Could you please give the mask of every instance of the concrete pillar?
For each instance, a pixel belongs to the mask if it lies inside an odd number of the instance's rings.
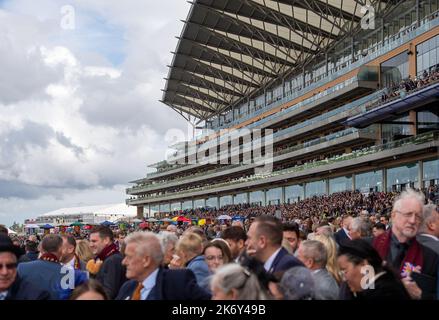
[[[137,218],[139,219],[143,219],[144,215],[144,207],[142,206],[138,206],[137,209]]]
[[[410,126],[410,134],[412,135],[416,135],[417,133],[417,112],[413,110],[409,111],[409,121],[415,124],[411,125]]]
[[[283,205],[285,202],[285,188],[287,187],[281,187],[281,198],[280,200]]]
[[[386,192],[387,190],[387,170],[385,167],[382,171],[382,183],[383,181],[382,185],[383,189],[382,191]]]
[[[422,188],[423,186],[423,161],[421,160],[419,161],[418,162],[418,168],[419,166],[418,175],[418,188]]]
[[[250,192],[246,192],[247,198],[247,202],[249,205],[250,201]]]
[[[355,175],[356,174],[352,174],[352,191],[355,191],[356,190]]]
[[[326,187],[325,186],[326,195],[329,195],[330,193],[330,189],[329,178],[327,179],[325,179],[325,183]]]

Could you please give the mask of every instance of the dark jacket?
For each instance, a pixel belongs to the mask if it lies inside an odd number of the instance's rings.
[[[209,300],[212,296],[199,286],[198,286],[193,272],[187,269],[171,270],[160,268],[157,277],[156,284],[149,294],[147,300]],[[137,286],[138,282],[134,280],[128,280],[121,288],[115,300],[130,300],[133,293]]]
[[[334,234],[334,237],[337,244],[340,245],[340,242],[345,239],[349,239],[349,238],[344,229],[342,228]]]
[[[9,289],[5,300],[46,300],[50,299],[50,293],[34,285],[30,282],[22,279],[17,275],[16,279],[12,285]]]
[[[355,294],[352,293],[346,283],[347,282],[343,282],[340,288],[340,299],[345,300],[373,300],[377,301],[384,300],[409,300],[411,299],[404,286],[400,280],[398,279],[387,270],[386,273],[377,279],[374,284],[374,288],[367,289],[362,291]]]
[[[439,241],[432,238],[428,236],[421,234],[420,234],[416,237],[418,242],[434,251],[438,256],[439,254]]]
[[[103,286],[109,298],[110,299],[114,299],[119,291],[122,285],[126,280],[126,268],[122,264],[123,256],[119,253],[117,253],[112,255],[105,259],[99,271],[96,276],[96,280],[98,280]]]
[[[294,256],[288,253],[288,252],[283,246],[275,258],[273,262],[269,271],[269,272],[274,274],[278,274],[287,270],[293,267],[299,266],[303,266],[303,263]]]

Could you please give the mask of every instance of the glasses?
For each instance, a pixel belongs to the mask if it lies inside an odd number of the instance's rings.
[[[217,260],[222,261],[223,259],[223,257],[221,256],[215,256],[209,255],[211,256],[206,256],[206,260],[210,261],[215,260]]]
[[[6,268],[8,270],[12,270],[17,268],[17,263],[8,263],[6,264],[0,264],[0,270],[4,268]]]
[[[411,219],[414,215],[417,222],[421,222],[422,220],[422,216],[413,212],[405,212],[395,211],[401,214],[405,219]]]

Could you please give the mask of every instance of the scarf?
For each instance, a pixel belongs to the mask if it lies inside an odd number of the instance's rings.
[[[91,259],[87,264],[86,267],[87,271],[93,275],[96,275],[99,271],[102,265],[104,260],[114,254],[119,253],[119,252],[115,243],[111,243],[111,244],[104,248],[101,252],[95,259]]]
[[[54,254],[50,253],[45,253],[41,255],[40,260],[52,262],[57,263],[59,263],[59,260],[58,259]]]
[[[402,262],[399,267],[400,275],[404,277],[410,274],[416,266],[420,266],[422,273],[423,261],[423,255],[421,247],[415,238],[413,238],[411,243],[404,258],[403,257]],[[373,241],[373,246],[377,251],[382,259],[386,260],[390,250],[391,240],[392,234],[391,230],[390,230],[377,237]]]

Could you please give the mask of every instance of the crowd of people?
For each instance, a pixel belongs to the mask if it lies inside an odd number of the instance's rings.
[[[259,300],[276,299],[281,300],[438,299],[439,243],[439,214],[437,206],[433,202],[431,189],[426,194],[410,189],[399,193],[373,193],[366,196],[356,192],[347,192],[304,200],[297,203],[277,206],[257,207],[248,205],[226,206],[214,214],[233,213],[247,218],[215,223],[202,227],[188,223],[168,224],[152,224],[146,229],[123,234],[106,226],[96,226],[84,235],[48,234],[40,238],[34,235],[29,236],[21,248],[18,239],[8,236],[8,228],[0,227],[0,300],[66,300],[210,300]],[[206,209],[189,213],[202,216],[212,212]]]

